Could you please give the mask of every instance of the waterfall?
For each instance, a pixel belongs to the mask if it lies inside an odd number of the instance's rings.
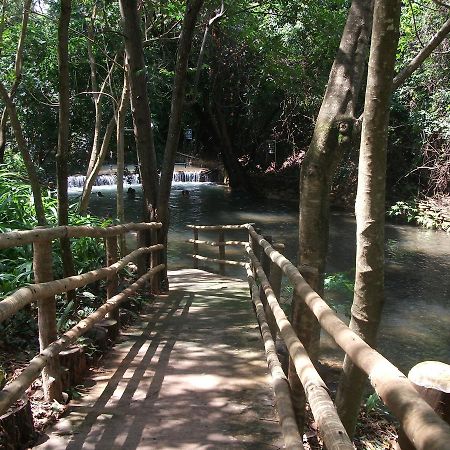
[[[111,186],[117,184],[117,178],[116,174],[103,174],[97,176],[93,186]],[[86,177],[81,175],[68,176],[68,188],[83,188],[85,183]],[[125,185],[138,184],[140,183],[139,176],[138,174],[130,174],[125,176],[123,180]]]
[[[175,182],[190,182],[194,183],[205,182],[210,182],[210,178],[209,171],[204,170],[186,171],[174,171],[172,181]],[[117,178],[116,174],[102,174],[97,176],[95,181],[94,186],[111,186],[117,184]],[[84,175],[74,175],[68,177],[68,187],[74,189],[79,188],[83,188],[86,178]],[[133,185],[140,184],[140,179],[139,174],[129,174],[124,176],[124,185]]]
[[[205,182],[209,182],[210,180],[209,173],[204,170],[200,170],[196,171],[174,171],[172,181],[175,182],[190,182],[194,183]]]

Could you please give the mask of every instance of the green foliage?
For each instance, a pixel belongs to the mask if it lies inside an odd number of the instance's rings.
[[[328,304],[337,312],[348,317],[350,314],[350,309],[353,299],[354,283],[353,278],[349,272],[336,272],[338,273],[327,274],[324,281],[325,297]]]
[[[387,210],[387,216],[402,222],[417,224],[429,229],[441,229],[448,232],[450,231],[450,217],[445,207],[440,206],[436,206],[436,202],[432,199],[424,200],[398,201]]]

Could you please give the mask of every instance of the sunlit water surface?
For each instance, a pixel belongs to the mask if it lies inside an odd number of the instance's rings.
[[[379,350],[403,371],[407,371],[416,363],[426,360],[439,360],[450,364],[450,236],[444,233],[413,227],[388,224],[386,228],[386,295],[379,340]],[[192,231],[186,228],[186,224],[235,224],[255,221],[265,234],[272,235],[275,241],[286,244],[285,256],[295,263],[298,239],[298,213],[294,203],[275,200],[254,199],[242,193],[232,192],[228,187],[207,183],[174,183],[171,195],[171,220],[168,251],[170,268],[192,267],[192,245],[184,242],[193,236]],[[333,213],[331,220],[330,253],[327,272],[353,272],[355,253],[355,220],[351,214]],[[91,211],[98,215],[114,217],[115,213],[115,186],[94,187],[90,205]],[[125,198],[125,212],[127,221],[140,221],[142,192],[140,186],[132,185],[136,192],[136,199]],[[339,358],[330,339],[323,337],[323,352],[330,358]],[[217,257],[218,248],[200,246],[203,256]],[[238,259],[242,256],[241,250],[227,247],[227,258]],[[247,240],[245,233],[234,232],[226,234],[226,239]],[[229,275],[244,277],[241,269],[233,267],[227,269]],[[204,234],[199,239],[217,240],[217,233]],[[332,297],[339,302],[340,294],[336,291]],[[81,191],[73,190],[71,196],[79,195]],[[189,196],[182,195],[183,190],[189,190]],[[203,268],[211,269],[211,262]],[[97,196],[98,191],[104,196]]]

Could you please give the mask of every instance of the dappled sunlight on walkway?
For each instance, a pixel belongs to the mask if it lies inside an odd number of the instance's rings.
[[[160,297],[145,310],[140,324],[122,334],[121,340],[105,358],[105,372],[91,376],[89,393],[71,406],[67,414],[37,448],[42,449],[206,449],[221,448],[272,449],[281,448],[279,428],[272,406],[273,402],[262,345],[249,297],[247,284],[239,280],[219,276],[198,270],[181,270],[170,273],[171,293],[169,297]]]

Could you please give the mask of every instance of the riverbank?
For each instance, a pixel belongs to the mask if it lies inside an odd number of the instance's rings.
[[[422,197],[398,201],[392,204],[389,200],[386,205],[386,216],[396,223],[417,225],[429,229],[443,230],[450,233],[450,195],[438,195],[430,197]],[[294,170],[290,169],[282,172],[274,172],[249,175],[252,184],[260,195],[269,200],[280,200],[298,205],[299,201],[299,172],[297,168]],[[330,204],[335,209],[344,211],[353,212],[354,208],[356,186],[344,188],[340,186],[334,186],[330,195]]]

